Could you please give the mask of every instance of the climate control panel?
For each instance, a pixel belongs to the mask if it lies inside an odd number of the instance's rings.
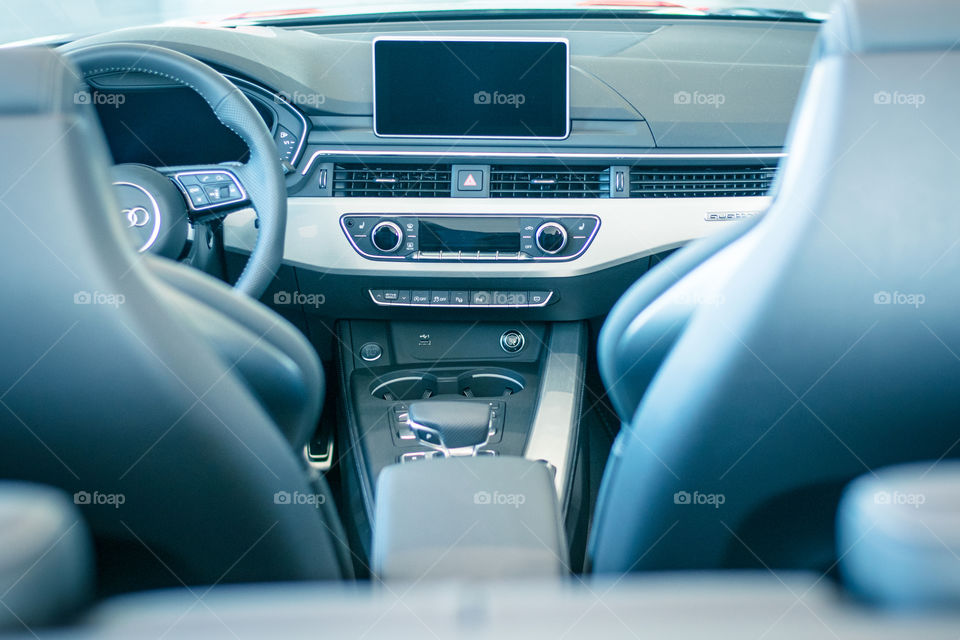
[[[435,214],[420,216],[393,216],[373,214],[348,214],[341,217],[341,227],[354,249],[364,257],[375,260],[403,260],[464,262],[486,261],[573,260],[585,252],[599,230],[601,220],[596,216],[557,215],[537,216]]]

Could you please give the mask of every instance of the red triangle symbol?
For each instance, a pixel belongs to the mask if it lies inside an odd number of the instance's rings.
[[[477,187],[477,182],[472,173],[470,173],[464,181],[462,187]]]

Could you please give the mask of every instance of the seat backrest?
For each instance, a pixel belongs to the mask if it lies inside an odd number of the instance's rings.
[[[139,586],[154,571],[159,584],[189,584],[252,580],[336,578],[341,574],[332,539],[312,500],[285,500],[285,495],[313,495],[300,459],[233,371],[163,303],[162,287],[126,243],[110,188],[108,152],[93,111],[81,95],[79,77],[60,56],[50,50],[25,48],[0,50],[0,143],[4,151],[0,160],[0,254],[4,311],[0,320],[0,476],[55,485],[74,495],[97,538],[99,567],[137,577]]]
[[[826,568],[833,559],[833,518],[843,484],[874,468],[903,461],[957,456],[960,370],[960,226],[955,191],[960,179],[960,131],[956,117],[960,96],[960,53],[952,48],[960,36],[960,5],[946,0],[903,2],[846,0],[826,26],[795,118],[775,202],[762,220],[724,250],[743,251],[733,272],[691,316],[612,450],[590,545],[594,571],[770,565]]]

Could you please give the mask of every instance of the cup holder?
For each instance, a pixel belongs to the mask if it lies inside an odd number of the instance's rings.
[[[522,391],[525,385],[523,378],[515,372],[506,369],[492,368],[484,368],[436,375],[432,373],[413,371],[400,371],[378,378],[371,383],[370,394],[376,398],[391,401],[408,401],[424,399],[439,395],[458,396],[472,398],[491,398],[508,396]]]
[[[371,393],[374,397],[391,401],[409,401],[428,398],[438,393],[439,382],[436,376],[427,373],[413,372],[402,372],[377,379],[371,386]]]
[[[486,398],[508,396],[523,390],[524,384],[522,377],[511,371],[503,369],[470,370],[457,377],[458,395],[469,397]]]

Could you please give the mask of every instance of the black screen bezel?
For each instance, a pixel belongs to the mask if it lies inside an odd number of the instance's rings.
[[[379,36],[373,39],[371,52],[373,64],[372,73],[373,103],[373,132],[377,137],[394,138],[429,138],[527,140],[561,140],[569,137],[571,130],[570,107],[570,50],[569,41],[565,38],[543,38],[451,37]],[[410,42],[441,43],[448,47],[457,43],[471,42],[488,43],[528,43],[562,45],[564,53],[563,132],[557,135],[528,135],[492,134],[476,135],[453,133],[424,133],[419,130],[382,132],[378,117],[377,46],[380,42]]]

